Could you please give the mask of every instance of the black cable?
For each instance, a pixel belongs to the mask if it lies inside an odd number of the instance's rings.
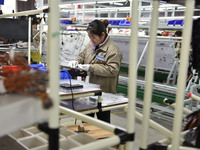
[[[75,101],[74,96],[72,89],[71,78],[69,77],[70,85],[70,88],[72,96],[72,109],[75,110],[74,103],[74,99]],[[77,122],[77,118],[75,118],[75,126]],[[69,76],[69,74],[67,71],[68,75]]]
[[[74,96],[72,88],[71,79],[70,77],[69,79],[70,83],[70,87],[72,98],[72,109],[75,110],[74,105]]]
[[[77,118],[75,118],[75,126],[77,123]]]
[[[69,79],[70,81],[70,86],[72,97],[72,109],[75,110],[74,105],[74,95],[72,89],[71,78]],[[77,122],[77,118],[75,118],[75,126]]]

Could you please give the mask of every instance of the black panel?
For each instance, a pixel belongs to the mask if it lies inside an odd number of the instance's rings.
[[[26,19],[18,19],[2,18],[4,19],[0,19],[0,37],[2,37],[6,39],[9,43],[14,42],[22,41],[27,42],[28,40],[28,20]]]
[[[17,4],[18,12],[23,11],[32,10],[36,9],[34,5],[34,0],[28,0],[26,1],[17,1]]]

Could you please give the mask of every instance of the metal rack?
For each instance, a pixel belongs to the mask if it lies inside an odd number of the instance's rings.
[[[61,18],[67,20],[71,19],[72,15],[74,17],[81,22],[87,22],[96,19],[120,20],[126,20],[126,17],[131,17],[132,1],[122,0],[104,1],[99,1],[92,0],[88,1],[67,1],[60,5],[61,11],[66,12],[68,12],[69,17]],[[186,7],[181,4],[170,4],[163,1],[161,1],[159,7],[159,28],[171,28],[167,26],[167,21],[177,19],[184,19],[184,14]],[[152,1],[150,0],[139,0],[138,11],[139,11],[138,16],[139,24],[140,24],[142,28],[147,28],[147,25],[149,28],[151,18],[152,6]],[[200,9],[195,9],[195,13],[199,14]],[[199,16],[197,15],[192,18],[196,18]],[[179,28],[177,27],[172,27],[175,28]]]
[[[179,107],[175,107],[175,115],[173,127],[173,133],[166,129],[153,122],[149,119],[151,99],[152,92],[153,70],[155,53],[155,49],[156,33],[158,22],[158,12],[159,0],[153,0],[153,10],[151,26],[149,50],[150,52],[148,58],[147,72],[148,76],[146,76],[145,90],[144,105],[143,115],[139,114],[135,111],[136,90],[137,68],[137,51],[134,50],[138,48],[138,37],[137,33],[138,29],[138,10],[137,12],[138,5],[138,1],[133,1],[132,6],[132,16],[131,21],[133,22],[131,26],[131,37],[129,67],[129,74],[128,95],[129,101],[127,107],[127,131],[121,130],[110,124],[91,118],[87,116],[71,110],[67,109],[64,111],[68,114],[75,117],[97,126],[103,128],[116,134],[116,136],[106,139],[81,146],[72,150],[78,150],[89,149],[92,145],[92,147],[97,146],[100,148],[102,148],[126,142],[126,150],[132,150],[134,145],[133,140],[134,142],[135,127],[135,117],[142,119],[142,125],[141,144],[140,149],[147,149],[147,144],[148,130],[149,126],[152,126],[160,132],[164,134],[167,138],[171,139],[171,143],[168,147],[173,150],[184,149],[184,147],[180,145],[181,126],[183,109],[183,101],[185,90],[185,79],[188,62],[186,61],[181,61],[180,66],[180,71],[181,73],[178,78],[178,87],[177,91],[176,102]],[[51,137],[55,138],[50,138],[49,147],[50,150],[58,150],[59,146],[58,140],[59,114],[59,70],[58,58],[59,44],[59,6],[59,1],[49,1],[49,7],[51,8],[49,14],[48,27],[48,63],[50,76],[50,80],[49,84],[50,88],[50,96],[53,101],[53,107],[49,112],[49,129],[51,132]],[[183,31],[183,42],[182,40],[183,47],[181,55],[181,60],[186,60],[188,57],[191,31],[192,27],[192,20],[194,5],[194,0],[186,0],[186,12],[185,23]]]

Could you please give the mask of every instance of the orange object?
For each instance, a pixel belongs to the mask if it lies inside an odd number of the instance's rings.
[[[127,16],[126,21],[130,22],[132,20],[130,19],[132,18],[128,17]]]
[[[74,17],[72,17],[72,21],[76,21],[76,18]]]
[[[169,36],[169,32],[168,31],[164,31],[160,34],[163,36]]]
[[[21,72],[23,70],[22,66],[14,65],[8,65],[6,66],[2,66],[2,70],[4,73],[8,72],[17,73]]]

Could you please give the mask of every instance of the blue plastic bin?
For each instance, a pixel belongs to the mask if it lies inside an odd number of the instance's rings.
[[[109,20],[109,24],[111,24],[112,26],[113,21],[111,20]]]
[[[119,23],[120,26],[124,26],[124,25],[126,21],[125,20],[121,20]]]
[[[167,26],[174,26],[176,21],[177,20],[172,20],[168,21],[168,22]]]
[[[112,25],[119,25],[120,21],[118,20],[113,20]]]
[[[176,20],[175,22],[175,26],[177,25],[180,26],[178,25],[183,26],[184,24],[184,20]]]
[[[37,70],[42,67],[43,67],[43,64],[31,64],[29,65],[32,69]]]

